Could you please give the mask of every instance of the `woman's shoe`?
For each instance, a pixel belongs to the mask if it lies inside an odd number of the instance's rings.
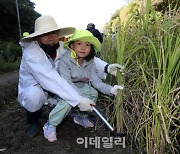
[[[27,132],[27,136],[30,138],[32,138],[38,135],[39,129],[39,124],[37,123],[33,123],[35,124],[29,124],[29,126]]]

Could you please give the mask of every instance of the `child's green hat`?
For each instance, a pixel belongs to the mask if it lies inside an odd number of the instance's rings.
[[[65,44],[65,46],[68,46],[69,43],[72,42],[79,40],[79,41],[83,41],[88,42],[94,46],[96,52],[101,50],[101,45],[99,41],[96,37],[94,37],[92,33],[87,30],[80,29],[82,30],[76,30],[73,34],[68,40]]]

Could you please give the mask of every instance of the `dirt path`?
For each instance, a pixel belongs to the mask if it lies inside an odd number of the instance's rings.
[[[122,145],[115,144],[115,138],[110,138],[109,133],[98,119],[96,116],[95,121],[95,128],[90,128],[86,129],[74,123],[70,117],[65,118],[61,124],[57,128],[57,136],[58,140],[52,143],[51,143],[44,138],[42,128],[39,134],[35,137],[31,139],[27,138],[26,135],[27,126],[26,122],[25,111],[19,104],[16,100],[17,96],[18,70],[17,72],[13,72],[0,75],[0,153],[5,154],[67,154],[110,154],[108,153],[115,154],[126,154],[135,153],[130,151],[127,147],[123,150]],[[51,108],[44,107],[42,116],[41,121],[41,128],[47,120]]]
[[[0,85],[4,85],[8,83],[9,82],[18,82],[19,72],[20,71],[15,71],[13,72],[6,73],[4,74],[0,74]]]

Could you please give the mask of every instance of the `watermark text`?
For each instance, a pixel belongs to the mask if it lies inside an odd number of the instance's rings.
[[[115,146],[122,146],[122,148],[125,148],[125,137],[83,137],[85,138],[80,137],[78,138],[77,138],[76,142],[79,144],[84,144],[84,147],[87,148],[90,146],[94,146],[96,148],[113,148]]]

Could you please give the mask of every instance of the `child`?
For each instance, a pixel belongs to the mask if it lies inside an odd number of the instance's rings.
[[[60,62],[59,60],[58,70],[59,74],[71,84],[81,96],[85,96],[85,97],[90,99],[94,102],[96,102],[98,95],[97,89],[98,90],[105,94],[112,95],[116,95],[118,90],[124,89],[122,88],[124,87],[117,85],[113,86],[103,83],[101,79],[98,76],[98,74],[95,69],[94,59],[95,51],[100,51],[101,47],[100,43],[96,37],[94,37],[92,33],[86,30],[76,30],[71,38],[65,43],[65,47],[67,47],[67,49],[66,53],[62,56]],[[61,115],[62,113],[63,115],[63,110],[61,107],[61,103],[59,103],[59,112],[57,106],[56,108],[56,112],[52,113],[49,116],[49,122],[45,124],[44,128],[43,126],[44,131],[44,135],[49,141],[53,141],[56,140],[56,127],[52,125],[54,124],[52,123],[59,124],[62,119],[60,119]],[[88,119],[85,113],[79,111],[79,113],[75,115],[73,119],[75,123],[79,124],[85,127],[85,128],[89,127],[93,127],[93,125]]]
[[[65,43],[65,46],[70,50],[64,54],[59,63],[59,67],[58,70],[59,74],[71,84],[81,96],[85,96],[90,99],[96,102],[98,95],[98,91],[97,93],[96,89],[105,94],[110,95],[116,95],[118,90],[124,88],[121,86],[116,85],[113,87],[111,86],[102,82],[102,81],[98,76],[97,72],[95,70],[94,58],[95,52],[100,51],[101,47],[100,43],[98,39],[92,35],[92,33],[86,30],[76,30],[70,40]],[[73,118],[75,123],[77,123],[85,127],[93,127],[93,125],[81,111],[81,115],[80,113],[76,116]]]

